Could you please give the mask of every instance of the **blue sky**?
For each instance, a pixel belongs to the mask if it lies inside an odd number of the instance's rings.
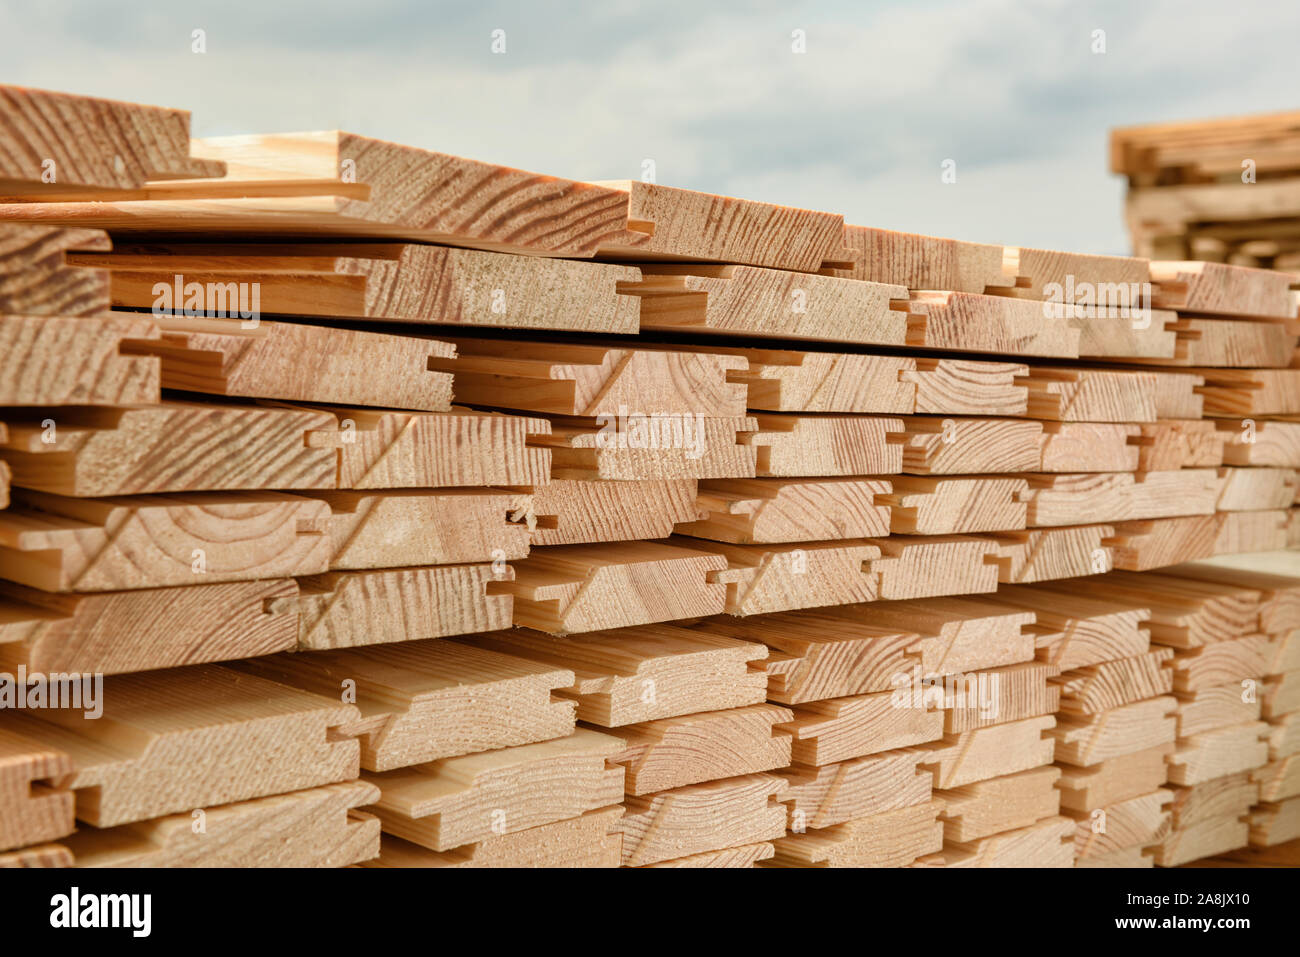
[[[1129,251],[1122,220],[1123,184],[1107,170],[1107,134],[1111,126],[1300,107],[1300,4],[1270,2],[995,0],[888,2],[604,2],[355,0],[351,2],[119,2],[0,0],[0,81],[191,109],[196,135],[337,128],[581,180],[639,178],[644,160],[653,159],[660,183],[841,212],[850,222],[990,242],[1116,254]],[[193,29],[206,30],[207,53],[191,53]],[[505,54],[491,52],[493,30],[505,30]],[[956,161],[957,182],[941,182],[942,163]],[[1106,53],[1092,53],[1093,30],[1105,30]],[[805,33],[806,53],[791,51],[795,30]]]

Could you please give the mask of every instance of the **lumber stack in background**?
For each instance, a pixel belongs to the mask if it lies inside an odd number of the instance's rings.
[[[0,166],[9,192],[0,215],[0,669],[103,674],[104,724],[63,709],[0,710],[5,816],[0,862],[19,865],[540,866],[1147,866],[1286,841],[1294,830],[1288,580],[1244,586],[1211,570],[1205,589],[1274,596],[1209,639],[1178,643],[1184,618],[1150,598],[1158,587],[1199,594],[1188,562],[1295,545],[1300,436],[1295,308],[1287,282],[1261,270],[974,244],[844,225],[842,217],[648,184],[571,182],[342,133],[130,144],[144,177],[42,179],[38,168]],[[112,156],[72,156],[3,109],[52,110],[46,94],[19,90],[0,100],[2,134],[61,167],[116,168]],[[158,141],[185,115],[119,105]],[[1105,286],[1137,291],[1134,301],[1097,303],[1074,293]],[[1258,685],[1254,712],[1227,700],[1240,679]],[[1222,763],[1252,733],[1250,767]]]

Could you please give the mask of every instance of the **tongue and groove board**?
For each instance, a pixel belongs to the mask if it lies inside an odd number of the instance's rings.
[[[111,304],[109,275],[101,269],[80,267],[73,260],[77,254],[93,254],[111,249],[111,241],[103,231],[0,223],[0,314],[12,316],[51,316],[74,317],[99,316],[109,311]]]

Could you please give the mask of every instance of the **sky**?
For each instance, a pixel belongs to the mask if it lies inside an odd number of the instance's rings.
[[[663,0],[578,3],[565,0],[346,0],[219,0],[0,0],[0,82],[190,109],[195,136],[338,129],[574,179],[640,179],[650,160],[658,183],[841,213],[851,223],[987,242],[1121,255],[1130,252],[1122,215],[1124,181],[1108,171],[1107,137],[1114,126],[1300,108],[1300,4],[1284,2],[1168,0],[913,0],[909,2]],[[205,52],[195,52],[195,30],[203,30]]]

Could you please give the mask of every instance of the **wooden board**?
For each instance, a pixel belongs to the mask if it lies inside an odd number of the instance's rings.
[[[74,866],[74,858],[68,849],[58,844],[42,844],[7,852],[0,853],[0,868],[65,868]]]
[[[907,749],[903,753],[912,754],[921,766],[932,772],[935,790],[948,790],[981,781],[1046,765],[1052,763],[1055,744],[1055,719],[1051,714],[977,728],[956,734],[947,734],[943,740]]]
[[[917,474],[957,474],[1017,472],[1037,470],[1043,465],[1043,424],[1035,421],[1008,419],[944,418],[916,416],[903,420],[905,432],[901,469],[894,470]]]
[[[1284,368],[1290,365],[1296,345],[1296,334],[1284,323],[1239,319],[1221,319],[1193,316],[1180,316],[1165,326],[1176,338],[1172,357],[1130,357],[1125,360],[1133,363],[1164,366],[1249,367],[1269,367]]]
[[[1008,584],[1021,584],[1094,575],[1104,572],[1112,566],[1110,539],[1114,534],[1114,527],[1106,525],[1081,525],[1023,531],[1009,531],[986,537],[998,546],[998,581]]]
[[[151,319],[118,314],[112,318],[72,318],[61,316],[0,315],[0,405],[25,406],[146,404],[159,402],[159,360],[131,352],[131,344],[156,340],[160,331]]]
[[[317,695],[352,701],[359,713],[345,730],[359,741],[361,766],[371,771],[383,771],[478,752],[570,736],[575,727],[575,704],[559,695],[575,680],[571,671],[455,641],[425,640],[306,654],[280,655],[251,659],[233,664],[234,669]]]
[[[1247,431],[1240,422],[1223,419],[1214,423],[1225,436],[1223,464],[1245,466],[1297,467],[1300,463],[1300,422],[1274,421],[1257,421],[1251,430]]]
[[[73,794],[56,783],[73,769],[72,758],[49,743],[28,737],[12,727],[7,720],[0,727],[0,808],[0,849],[7,850],[58,839],[72,833],[75,827]]]
[[[296,648],[298,635],[297,586],[291,578],[80,595],[59,595],[0,581],[0,665],[11,670],[22,664],[30,674],[60,672],[115,674],[242,658]]]
[[[740,435],[740,441],[754,448],[757,454],[757,474],[761,476],[792,477],[799,476],[821,477],[854,476],[898,473],[903,467],[902,431],[905,427],[903,420],[896,418],[857,416],[800,416],[780,414],[759,414],[754,417],[757,423],[757,431]]]
[[[1259,568],[1250,567],[1249,556],[1243,556],[1244,567],[1232,567],[1219,563],[1195,563],[1175,566],[1164,571],[1166,575],[1205,583],[1211,587],[1230,587],[1258,593],[1259,630],[1269,635],[1279,635],[1300,628],[1300,577],[1284,573],[1266,571],[1268,556],[1257,556],[1261,560]],[[1269,674],[1287,671],[1300,666],[1300,644],[1292,640],[1278,646],[1279,653],[1286,653],[1271,665]]]
[[[1206,644],[1188,649],[1179,649],[1172,662],[1174,689],[1181,692],[1197,690],[1226,683],[1260,679],[1267,670],[1271,647],[1267,635],[1255,634]]]
[[[1113,547],[1114,568],[1141,571],[1188,561],[1241,552],[1259,552],[1285,548],[1287,544],[1287,512],[1281,509],[1249,512],[1222,512],[1209,516],[1183,517],[1121,523],[1116,526]]]
[[[71,250],[108,250],[111,244],[106,234],[98,231],[6,223],[0,226],[0,316],[62,316],[67,317],[100,316],[110,310],[109,275],[99,270],[71,265],[68,261]]]
[[[945,734],[956,734],[981,727],[1057,713],[1061,690],[1050,682],[1057,672],[1053,666],[1040,662],[1027,662],[974,674],[958,675],[935,686],[944,692],[941,700]]]
[[[1181,469],[1168,471],[1132,473],[1068,473],[1027,475],[1028,489],[1022,497],[1027,505],[1027,521],[1030,526],[1053,526],[1081,524],[1091,522],[1118,522],[1190,515],[1208,515],[1239,500],[1239,496],[1225,500],[1226,476],[1212,469]]]
[[[1001,587],[993,600],[1010,608],[1026,610],[1035,617],[1028,629],[1033,636],[1037,658],[1065,671],[1084,668],[1117,659],[1146,654],[1149,647],[1149,633],[1144,626],[1151,613],[1136,601],[1120,601],[1079,593],[1077,587],[1049,582],[1035,585]],[[1089,593],[1093,582],[1099,579],[1089,580]]]
[[[1135,752],[1148,750],[1174,740],[1176,731],[1175,709],[1177,701],[1169,695],[1130,703],[1101,713],[1086,715],[1059,714],[1050,732],[1056,743],[1055,757],[1058,762],[1084,768]]]
[[[789,787],[779,798],[789,806],[789,830],[796,834],[812,829],[818,829],[902,807],[925,803],[931,799],[931,776],[926,769],[919,767],[915,748],[850,759],[836,764],[813,768],[796,765],[781,773]]]
[[[413,868],[617,868],[621,860],[621,835],[610,831],[623,812],[622,807],[616,806],[587,812],[576,817],[509,834],[493,835],[481,841],[448,851],[436,852],[385,833],[382,837],[379,857],[362,863],[362,867]]]
[[[1041,447],[1039,451],[1039,464],[1034,470],[1049,472],[1100,472],[1135,471],[1139,468],[1140,454],[1139,438],[1141,426],[1137,424],[1126,424],[1048,421],[1041,424]]]
[[[725,609],[726,585],[712,580],[712,573],[726,569],[726,558],[660,542],[630,542],[615,544],[553,546],[536,550],[514,566],[514,579],[497,585],[498,593],[514,597],[513,621],[517,625],[555,634],[585,632],[716,614]]]
[[[773,774],[759,773],[683,787],[644,796],[628,796],[624,802],[625,811],[616,828],[623,836],[622,866],[642,866],[725,848],[768,841],[784,836],[786,827],[786,810],[778,801],[787,786],[783,778]]]
[[[329,566],[328,507],[323,501],[274,493],[199,493],[82,499],[18,490],[10,507],[0,513],[0,575],[9,580],[49,591],[106,591],[288,577],[324,572]]]
[[[668,480],[754,477],[758,450],[745,442],[757,426],[755,419],[747,417],[723,419],[691,415],[668,414],[655,417],[631,414],[601,422],[593,418],[552,417],[548,432],[533,436],[530,440],[550,453],[554,479]]]
[[[1027,520],[1026,494],[1029,486],[1023,477],[968,477],[946,478],[901,476],[891,480],[892,491],[876,499],[891,509],[890,529],[896,533],[927,535],[963,534],[1024,528]]]
[[[1180,692],[1176,696],[1179,700],[1177,713],[1179,738],[1185,738],[1207,731],[1258,721],[1261,716],[1261,700],[1257,697],[1252,698],[1246,694],[1249,683],[1240,681],[1234,681],[1219,685],[1214,685],[1187,692]]]
[[[695,505],[700,518],[681,522],[676,527],[678,534],[734,544],[770,544],[851,539],[889,534],[891,521],[890,507],[879,500],[890,492],[892,480],[856,478],[806,479],[760,479],[711,480],[700,483]],[[544,489],[548,492],[564,483],[556,482]]]
[[[1172,788],[1173,801],[1170,807],[1172,826],[1180,829],[1227,814],[1239,816],[1245,814],[1258,798],[1255,785],[1249,772],[1236,772],[1192,785]]]
[[[1224,464],[1229,434],[1216,426],[1224,424],[1203,420],[1167,420],[1141,424],[1134,441],[1139,447],[1137,470],[1145,472],[1198,467],[1214,467]]]
[[[1053,679],[1060,689],[1060,711],[1075,714],[1096,714],[1148,698],[1169,694],[1173,690],[1174,673],[1168,665],[1174,656],[1173,649],[1157,647],[1143,654],[1103,662],[1068,671]]]
[[[373,858],[379,853],[380,834],[379,820],[355,809],[375,801],[377,788],[360,781],[354,781],[203,809],[203,831],[196,831],[197,820],[188,812],[106,830],[84,829],[64,841],[80,867],[342,867]]]
[[[592,632],[562,639],[520,628],[466,639],[480,647],[574,673],[574,681],[555,692],[561,697],[577,701],[577,719],[607,727],[631,725],[704,711],[716,711],[762,703],[768,681],[761,665],[768,652],[764,644],[667,625],[656,625]]]
[[[1090,590],[1100,599],[1140,603],[1148,609],[1148,626],[1154,641],[1175,648],[1189,648],[1236,638],[1257,631],[1262,602],[1261,591],[1231,581],[1226,575],[1222,581],[1208,576],[1201,580],[1177,575],[1177,567],[1156,573],[1136,573],[1125,571],[1116,571],[1090,581]],[[1045,590],[1059,592],[1063,587],[1045,586]]]
[[[470,564],[356,571],[334,571],[298,578],[299,650],[322,650],[483,632],[509,626],[512,619],[512,596],[507,592],[513,574],[510,566],[500,569],[491,564]]]
[[[897,867],[909,864],[920,856],[938,851],[943,844],[943,824],[937,818],[943,804],[939,800],[927,802],[882,812],[822,829],[812,829],[799,834],[788,834],[774,842],[775,853],[771,861],[760,865],[764,867],[835,867],[842,868]]]
[[[642,349],[508,339],[472,339],[453,337],[447,339],[455,351],[429,357],[429,367],[454,374],[457,402],[569,416],[613,416],[671,414],[734,418],[746,415],[746,389],[741,377],[749,364],[743,356],[698,351]]]
[[[893,308],[893,303],[907,299],[907,291],[903,286],[737,265],[707,266],[666,266],[643,263],[641,283],[625,287],[625,292],[640,297],[640,327],[646,331],[725,334],[798,340],[897,346],[912,345],[907,314]]]
[[[858,279],[897,284],[914,290],[950,290],[983,295],[990,287],[1009,288],[1016,283],[1016,271],[1005,263],[1004,247],[852,225],[846,225],[844,236],[846,244],[858,252],[858,259],[846,274]]]
[[[1121,284],[1130,288],[1150,281],[1150,262],[1144,258],[1097,255],[1024,247],[1005,247],[1003,254],[1003,271],[1016,276],[1015,286],[1001,293],[1039,301],[1056,299],[1063,302],[1090,304],[1104,308],[1103,303],[1097,301],[1099,288],[1105,284]],[[1060,286],[1059,290],[1046,288],[1053,284]]]
[[[151,308],[158,297],[153,288],[160,281],[171,285],[179,274],[189,283],[237,283],[256,284],[262,314],[371,320],[388,322],[633,334],[638,331],[639,302],[627,289],[642,279],[635,267],[418,244],[386,243],[250,243],[217,245],[201,243],[130,245],[126,237],[120,237],[115,253],[70,253],[69,265],[110,271],[112,304],[120,308]]]
[[[79,187],[129,189],[142,187],[146,181],[223,176],[223,164],[191,156],[189,111],[5,85],[0,88],[0,114],[3,137],[0,141],[0,186],[9,194],[20,191],[60,193],[77,192]]]
[[[1255,807],[1250,816],[1250,842],[1252,846],[1273,846],[1300,838],[1300,799],[1294,798],[1280,803],[1265,802]]]
[[[381,792],[373,811],[381,820],[384,832],[438,852],[574,817],[623,801],[623,768],[609,766],[609,761],[623,749],[622,739],[580,728],[566,738],[461,756],[381,773],[366,772],[362,779],[377,786]]]
[[[1300,416],[1300,369],[1227,369],[1197,368],[1196,373],[1204,378],[1205,384],[1200,391],[1204,399],[1204,412],[1206,416],[1230,418],[1244,416]]]
[[[698,484],[694,478],[676,479],[604,481],[560,479],[534,488],[510,514],[511,521],[525,521],[528,541],[537,546],[563,545],[668,538],[678,524],[694,522],[702,513],[697,494]]]
[[[241,322],[232,318],[156,318],[160,333],[150,338],[126,337],[121,350],[128,355],[157,357],[161,364],[161,383],[163,388],[208,394],[448,412],[451,407],[454,346],[440,340],[299,323]],[[138,400],[119,398],[116,402],[127,403]]]
[[[788,724],[795,715],[790,709],[763,703],[748,706],[681,715],[621,726],[617,734],[626,741],[626,749],[612,760],[626,767],[625,789],[628,794],[643,795],[699,783],[784,768],[790,764],[792,739]]]
[[[770,859],[774,852],[773,842],[760,842],[701,853],[641,866],[648,868],[750,868],[761,866],[758,862]]]
[[[1023,381],[1029,388],[1029,415],[1034,418],[1058,421],[1083,422],[1151,422],[1157,420],[1157,379],[1155,374],[1105,370],[1034,367]]]
[[[1286,274],[1219,263],[1162,261],[1151,263],[1151,275],[1154,282],[1154,302],[1159,307],[1176,309],[1181,312],[1257,316],[1279,319],[1294,318],[1296,313],[1290,294],[1291,281]]]
[[[1080,331],[1074,324],[1075,307],[1063,306],[1059,315],[1048,315],[1042,304],[1007,297],[974,295],[960,292],[921,291],[911,293],[905,304],[909,321],[908,346],[1011,356],[1071,358],[1080,356]]]
[[[1154,747],[1108,758],[1086,767],[1060,764],[1062,774],[1057,786],[1061,792],[1062,807],[1081,812],[1088,812],[1153,792],[1167,782],[1166,759],[1173,753],[1174,744],[1170,741]]]
[[[1249,838],[1249,825],[1244,816],[1227,815],[1204,821],[1184,829],[1174,829],[1155,849],[1155,862],[1157,866],[1166,867],[1175,866],[1202,858],[1224,853],[1247,845]]]
[[[1177,750],[1169,759],[1169,781],[1174,784],[1193,785],[1264,766],[1270,758],[1267,737],[1269,727],[1262,721],[1204,732],[1179,740]]]
[[[923,857],[910,866],[917,867],[943,867],[984,868],[1001,867],[1066,868],[1074,866],[1073,820],[1058,816],[1053,816],[1025,827],[1005,832],[967,843],[946,843],[942,853]]]
[[[103,720],[89,720],[65,709],[13,713],[5,717],[5,726],[67,753],[73,764],[58,779],[60,787],[75,790],[77,819],[101,829],[162,816],[351,780],[359,774],[357,741],[343,730],[358,719],[357,709],[333,696],[309,693],[218,665],[200,665],[182,669],[109,677],[103,684]]]
[[[1174,793],[1164,788],[1087,812],[1065,810],[1064,815],[1076,821],[1075,840],[1075,858],[1103,858],[1129,848],[1142,847],[1163,840],[1171,828],[1170,804]]]
[[[943,821],[945,841],[949,843],[963,843],[975,841],[1002,832],[1029,826],[1042,819],[1058,815],[1060,798],[1055,785],[1062,773],[1059,768],[1049,765],[989,779],[934,793],[944,806],[939,818]]]
[[[793,718],[785,726],[794,738],[792,756],[795,763],[812,766],[833,764],[854,758],[940,739],[944,732],[944,714],[939,710],[923,706],[899,706],[900,696],[897,689],[893,692],[882,692],[803,703],[793,711]]]

